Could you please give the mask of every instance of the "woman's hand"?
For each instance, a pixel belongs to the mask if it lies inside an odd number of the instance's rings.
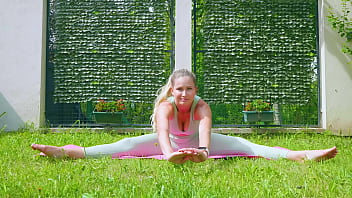
[[[208,154],[205,150],[194,148],[182,148],[184,149],[179,149],[178,152],[181,152],[186,154],[188,160],[190,160],[197,163],[206,161],[208,158]]]
[[[188,154],[185,154],[187,153],[176,151],[178,152],[174,152],[168,155],[167,158],[168,161],[178,164],[182,164],[189,160],[189,158]]]
[[[207,152],[201,149],[191,148],[182,148],[184,149],[179,149],[178,151],[171,153],[168,157],[167,155],[167,160],[174,163],[178,164],[182,164],[189,160],[197,163],[206,161],[208,157],[208,156]]]

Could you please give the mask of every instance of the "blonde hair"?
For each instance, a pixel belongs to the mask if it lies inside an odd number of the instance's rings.
[[[168,97],[172,96],[171,89],[174,85],[174,83],[177,78],[184,77],[191,77],[195,85],[196,85],[196,78],[194,74],[190,71],[186,69],[177,69],[179,70],[175,70],[170,76],[166,84],[157,91],[157,96],[154,103],[154,108],[153,113],[151,117],[151,122],[153,129],[154,132],[156,132],[156,126],[157,122],[156,117],[157,110],[160,104],[166,100],[167,100]]]

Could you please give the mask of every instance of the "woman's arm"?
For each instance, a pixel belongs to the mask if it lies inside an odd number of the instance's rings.
[[[158,134],[158,138],[159,144],[163,153],[168,161],[178,164],[181,164],[189,160],[189,154],[182,152],[178,151],[174,152],[172,148],[169,136],[169,119],[172,119],[173,112],[173,108],[171,104],[168,102],[162,102],[158,108],[156,116],[156,129]]]
[[[207,160],[209,155],[209,149],[211,141],[211,134],[212,120],[211,118],[212,114],[209,105],[202,100],[200,100],[196,108],[195,115],[194,115],[196,120],[200,120],[199,129],[199,147],[201,148],[202,146],[202,149],[197,148],[188,148],[180,149],[179,151],[183,152],[187,154],[188,154],[188,159],[194,162],[203,162]]]
[[[192,161],[197,162],[202,162],[208,159],[211,140],[212,115],[211,110],[208,104],[202,100],[200,100],[198,104],[199,105],[196,109],[195,115],[195,119],[199,119],[200,120],[199,129],[199,148],[203,148],[202,149],[198,149],[196,150],[200,157],[191,159]]]
[[[211,139],[211,135],[212,119],[212,115],[211,110],[208,104],[201,100],[199,103],[199,107],[197,110],[196,115],[196,119],[198,116],[200,120],[199,129],[199,147],[204,147],[208,148],[210,147]]]
[[[168,157],[173,151],[170,140],[169,135],[169,120],[173,110],[172,105],[168,102],[165,101],[160,104],[157,110],[156,115],[156,129],[158,134],[158,138],[159,144],[164,155],[168,158]]]

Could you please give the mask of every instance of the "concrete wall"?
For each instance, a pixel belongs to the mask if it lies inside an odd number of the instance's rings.
[[[15,130],[22,127],[27,123],[33,123],[39,127],[40,120],[42,99],[41,98],[42,70],[43,44],[43,1],[33,0],[0,0],[0,7],[0,73],[0,113],[7,112],[5,116],[0,117],[0,130],[5,124],[8,130]]]
[[[0,129],[7,124],[7,130],[15,130],[22,127],[27,123],[33,123],[38,127],[43,122],[45,83],[45,33],[46,29],[44,21],[46,20],[45,7],[46,0],[41,1],[35,0],[0,0],[0,6],[1,10],[0,15],[0,113],[7,112],[6,115],[0,118]],[[352,135],[352,105],[349,105],[352,98],[352,65],[348,65],[347,62],[351,61],[351,57],[340,52],[342,41],[335,31],[331,30],[326,18],[328,6],[338,7],[340,0],[320,0],[320,40],[321,82],[321,89],[322,93],[321,100],[322,106],[321,110],[322,124],[322,128],[329,129],[336,133],[341,133],[347,135]]]
[[[345,41],[337,34],[335,30],[332,30],[330,25],[327,20],[326,16],[329,15],[329,8],[333,7],[334,12],[342,13],[339,8],[340,0],[324,0],[321,11],[322,15],[320,24],[321,36],[320,34],[321,56],[320,55],[321,63],[321,72],[322,81],[321,85],[322,89],[322,110],[323,128],[330,130],[337,134],[352,135],[352,107],[351,103],[352,97],[352,64],[347,63],[352,61],[352,57],[341,52],[342,45]]]

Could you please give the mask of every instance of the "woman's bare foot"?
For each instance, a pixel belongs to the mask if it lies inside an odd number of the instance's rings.
[[[333,158],[337,155],[338,152],[336,147],[335,146],[329,149],[317,150],[293,151],[290,151],[287,155],[287,159],[300,162],[303,162],[307,160],[322,161],[327,160]]]
[[[52,146],[37,144],[32,144],[31,146],[33,150],[38,150],[45,154],[47,156],[57,158],[61,158],[65,157],[65,150],[63,148],[55,147],[57,146]]]
[[[334,158],[338,152],[336,147],[331,147],[333,148],[322,150],[307,150],[306,153],[306,157],[308,160],[323,161],[329,159]]]
[[[83,150],[79,149],[65,149],[60,147],[52,146],[37,144],[32,144],[31,146],[33,150],[38,150],[46,155],[46,156],[55,158],[59,158],[59,159],[67,157],[72,159],[85,158]]]

